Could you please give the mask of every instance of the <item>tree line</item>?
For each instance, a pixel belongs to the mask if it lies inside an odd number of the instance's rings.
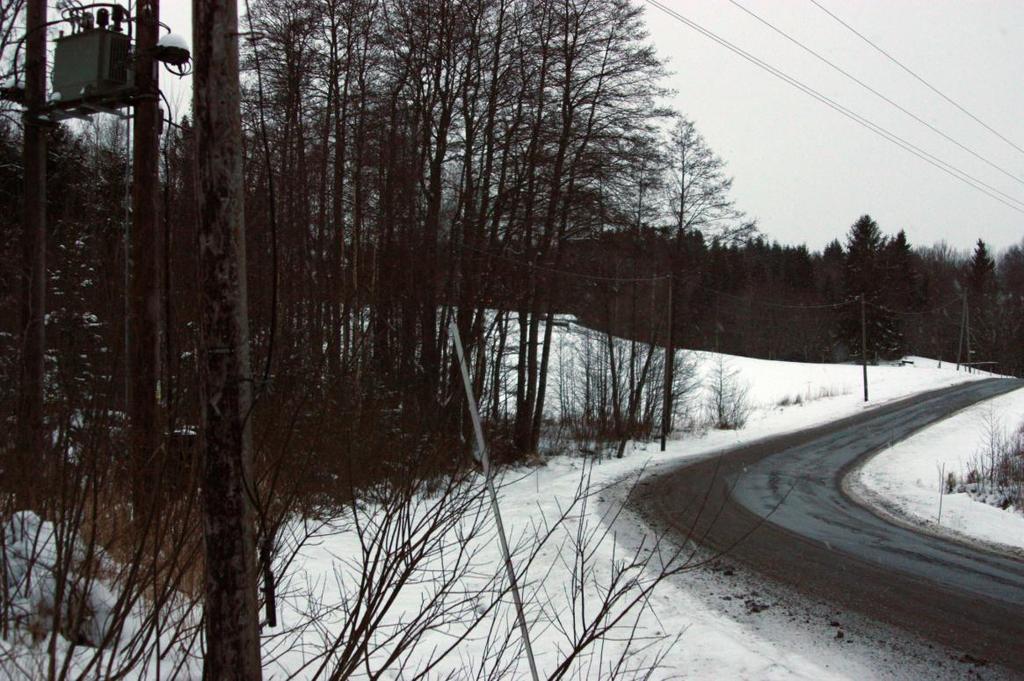
[[[903,230],[888,236],[868,214],[856,219],[843,240],[834,239],[822,251],[770,242],[760,235],[734,244],[693,231],[680,238],[653,226],[643,237],[615,230],[575,244],[571,258],[578,271],[602,272],[629,271],[635,258],[649,272],[673,272],[676,283],[675,337],[684,347],[783,360],[825,362],[861,360],[861,296],[864,300],[867,361],[897,360],[905,355],[921,355],[947,361],[986,362],[986,368],[1017,376],[1024,371],[1022,289],[1024,270],[1024,242],[995,255],[981,238],[970,252],[956,250],[945,242],[914,248]],[[610,322],[594,312],[596,306],[575,294],[566,299],[565,310],[602,329]],[[646,299],[648,287],[655,286],[659,308],[665,299],[663,284],[629,284],[625,295]],[[636,335],[628,318],[615,321],[617,334]]]
[[[629,0],[515,2],[511,0],[256,0],[237,31],[242,57],[241,187],[226,182],[244,205],[244,268],[203,266],[200,207],[218,203],[218,192],[198,192],[203,158],[190,114],[169,122],[162,135],[157,254],[160,281],[158,395],[161,416],[153,450],[136,457],[129,433],[133,336],[128,298],[133,251],[128,127],[110,118],[47,128],[46,451],[3,458],[4,491],[36,490],[36,500],[6,495],[6,514],[28,506],[65,524],[65,568],[74,571],[79,538],[88,536],[90,580],[107,568],[105,551],[123,568],[114,644],[139,608],[179,607],[177,638],[195,646],[196,565],[211,554],[197,528],[202,459],[196,447],[210,357],[231,344],[209,348],[201,282],[247,273],[234,301],[248,301],[248,327],[229,329],[252,354],[251,372],[228,379],[243,426],[228,434],[253,443],[242,521],[255,526],[255,541],[245,543],[245,564],[260,573],[268,623],[283,574],[319,519],[336,517],[359,498],[395,508],[398,520],[413,505],[435,498],[455,502],[430,530],[453,527],[474,502],[466,457],[469,423],[448,329],[454,325],[463,341],[496,459],[521,460],[542,449],[556,400],[577,440],[614,441],[621,457],[628,439],[654,433],[662,403],[658,344],[800,361],[860,360],[863,313],[868,360],[879,361],[914,353],[967,362],[995,362],[1004,373],[1024,370],[1024,253],[1019,245],[996,257],[981,240],[970,257],[944,245],[914,249],[903,232],[888,237],[866,214],[822,252],[768,242],[733,200],[725,164],[686,117],[665,107],[664,66],[647,39],[640,10]],[[0,118],[0,393],[0,419],[16,422],[18,359],[25,349],[23,254],[17,223],[27,193],[17,118]],[[588,328],[578,373],[552,382],[551,374],[568,371],[555,333],[568,314]],[[339,669],[362,664],[373,629],[368,619],[329,646]],[[130,636],[128,667],[146,659],[163,624],[158,617]],[[726,407],[727,371],[719,365],[718,421],[742,421]],[[61,631],[74,640],[87,614],[70,611]],[[402,567],[381,589],[398,589],[410,573]],[[10,426],[1,437],[5,453],[15,450]],[[383,535],[407,544],[398,523]],[[685,390],[668,380],[664,394]]]
[[[865,296],[869,359],[889,359],[911,351],[956,360],[965,295],[970,313],[970,359],[995,362],[1009,374],[1022,371],[1021,248],[1016,245],[996,260],[982,242],[969,258],[944,245],[913,249],[902,231],[889,238],[867,215],[821,252],[767,242],[733,201],[724,161],[714,153],[691,121],[664,106],[663,66],[646,37],[639,8],[624,0],[586,2],[291,0],[252,3],[242,38],[246,249],[256,408],[278,413],[286,403],[318,439],[328,419],[349,436],[324,439],[348,443],[369,430],[415,431],[410,422],[443,424],[453,434],[465,427],[452,355],[447,321],[456,320],[481,391],[497,364],[483,350],[498,327],[515,329],[511,408],[494,416],[518,456],[537,449],[544,418],[555,315],[572,313],[587,325],[639,340],[665,343],[669,280],[675,307],[671,326],[677,345],[780,359],[830,361],[860,358],[860,311],[854,301]],[[98,121],[81,128],[56,127],[50,134],[51,293],[49,369],[63,379],[50,385],[54,398],[124,400],[124,236],[127,167],[123,126]],[[162,320],[160,382],[168,433],[197,422],[196,353],[198,331],[194,143],[187,114],[163,133],[161,200]],[[13,352],[17,342],[17,229],[4,230],[4,338]],[[5,123],[0,140],[5,201],[15,207],[20,193],[17,128]],[[13,399],[14,381],[6,381],[5,404]]]

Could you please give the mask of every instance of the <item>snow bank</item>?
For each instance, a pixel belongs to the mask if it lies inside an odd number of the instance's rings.
[[[22,511],[14,514],[4,525],[5,573],[8,602],[7,620],[9,625],[37,636],[52,630],[57,613],[57,602],[63,603],[60,615],[62,633],[68,638],[95,645],[106,633],[114,597],[102,583],[84,580],[72,570],[61,570],[61,564],[66,562],[58,556],[57,536],[55,527],[51,522],[43,521],[34,513]],[[76,544],[73,555],[66,564],[73,566],[85,559],[83,548]]]
[[[682,350],[677,350],[675,362],[678,371],[687,366],[692,372],[687,388],[675,406],[676,423],[686,422],[686,414],[698,419],[706,403],[712,378],[719,365],[747,389],[747,399],[755,410],[754,418],[770,416],[777,407],[793,405],[807,407],[808,403],[825,402],[825,415],[841,403],[844,409],[863,404],[862,366],[858,364],[808,363],[760,359],[707,351]],[[985,371],[957,371],[955,364],[917,356],[907,356],[901,361],[868,366],[869,398],[868,407],[902,398],[912,394],[993,376]],[[599,363],[604,360],[606,335],[576,323],[575,317],[559,315],[552,331],[552,351],[547,383],[546,416],[556,419],[565,405],[563,383],[582,382],[580,378],[587,361]],[[503,358],[508,382],[514,375],[518,346],[518,324],[511,320]],[[663,349],[655,348],[654,366],[656,372],[650,379],[660,400]],[[638,363],[643,361],[646,344],[638,343]],[[507,382],[502,391],[511,397],[515,388]],[[615,339],[620,346],[628,346],[628,341]],[[544,327],[541,323],[538,337],[543,338]],[[620,348],[620,364],[626,353]],[[817,414],[808,418],[823,418]]]
[[[3,525],[2,570],[5,585],[3,610],[5,638],[0,638],[0,671],[10,678],[63,678],[61,670],[66,668],[67,678],[101,677],[107,670],[128,679],[147,679],[157,664],[181,678],[198,678],[199,668],[168,632],[160,634],[160,661],[150,644],[135,637],[144,627],[150,610],[142,600],[125,602],[116,585],[118,566],[97,548],[91,555],[82,541],[68,539],[53,523],[27,511],[12,513]],[[165,620],[178,622],[169,615],[176,608],[173,599],[168,599]]]
[[[744,430],[676,433],[663,453],[652,443],[631,443],[623,459],[597,459],[574,456],[551,457],[543,467],[506,470],[499,500],[506,527],[520,558],[538,531],[563,520],[550,541],[539,548],[521,578],[538,664],[545,677],[564,656],[569,634],[578,623],[583,604],[572,596],[581,587],[590,599],[599,597],[608,579],[651,541],[651,532],[639,517],[618,512],[613,491],[622,481],[658,471],[686,459],[849,416],[891,400],[977,378],[931,360],[914,359],[913,364],[870,367],[871,403],[862,402],[860,366],[792,363],[683,351],[694,367],[695,386],[689,398],[699,405],[708,379],[720,363],[746,386],[753,411]],[[873,644],[835,646],[831,629],[824,638],[789,635],[784,622],[762,627],[764,620],[736,618],[693,590],[693,575],[683,574],[660,584],[635,617],[626,617],[587,658],[579,660],[571,676],[584,679],[608,670],[601,665],[622,650],[626,638],[657,645],[641,652],[640,659],[650,663],[659,652],[664,653],[654,678],[678,677],[748,679],[824,679],[881,676]],[[503,636],[514,643],[519,639],[508,596],[491,612],[486,597],[505,578],[486,504],[471,504],[466,519],[452,526],[450,536],[432,539],[433,552],[395,597],[393,606],[381,621],[372,658],[385,661],[400,635],[438,593],[437,575],[459,572],[458,582],[445,598],[454,599],[446,624],[424,631],[421,644],[397,660],[408,675],[427,668],[439,651],[457,641],[456,652],[429,671],[430,677],[459,676],[486,663]],[[279,594],[281,627],[263,630],[267,678],[308,677],[318,668],[317,653],[342,640],[353,612],[348,606],[358,601],[367,562],[381,557],[394,561],[399,546],[384,547],[383,555],[367,549],[377,508],[361,506],[361,523],[370,533],[357,537],[351,517],[338,519],[306,545],[287,572],[288,585]],[[51,527],[31,515],[14,518],[31,531],[6,528],[10,574],[8,588],[16,595],[21,633],[44,627],[55,583],[45,568]],[[550,376],[551,396],[557,395],[557,380],[578,369],[580,344],[596,342],[591,332],[571,324],[554,329],[557,350]],[[109,589],[90,593],[91,635],[103,631],[104,613],[112,598]],[[408,509],[401,523],[412,529],[438,511],[426,493]],[[46,651],[28,636],[1,644],[10,655]],[[572,546],[582,537],[590,538],[584,571],[573,557]],[[34,554],[45,558],[32,564],[24,560],[32,536],[45,538]],[[487,624],[467,633],[464,616],[486,618]],[[521,678],[527,672],[522,659],[505,674]],[[593,494],[584,505],[579,502],[579,489],[585,481]],[[302,626],[310,612],[321,616],[315,626]],[[480,594],[479,600],[459,601],[465,594]],[[69,643],[59,638],[58,659]],[[649,575],[630,573],[639,584]]]
[[[699,402],[704,383],[720,360],[749,387],[749,397],[755,408],[744,430],[676,434],[662,453],[654,443],[632,443],[623,459],[606,458],[592,461],[580,456],[555,456],[539,468],[506,470],[500,501],[504,521],[514,545],[560,516],[576,494],[582,475],[587,475],[598,502],[575,510],[554,543],[541,549],[522,582],[540,672],[549,674],[566,650],[558,618],[572,612],[566,598],[578,576],[566,543],[581,529],[592,533],[603,527],[608,533],[589,556],[596,576],[607,578],[611,570],[651,537],[651,530],[632,513],[608,514],[616,506],[610,489],[623,480],[662,470],[683,460],[853,415],[873,406],[984,376],[955,371],[955,366],[915,357],[906,365],[869,366],[871,402],[863,403],[860,366],[779,362],[692,351],[697,383],[693,398]],[[874,644],[836,646],[831,628],[819,637],[779,630],[800,625],[775,624],[762,628],[763,620],[735,619],[693,591],[692,575],[683,574],[661,584],[636,622],[635,636],[649,641],[668,635],[665,656],[653,678],[832,679],[892,676],[892,658],[882,661]],[[360,544],[350,529],[326,536],[303,551],[296,592],[314,592],[323,603],[342,603],[358,584],[353,556],[358,556]],[[572,324],[556,327],[551,381],[576,366],[583,342],[594,342],[593,333]],[[473,569],[467,572],[467,588],[478,588],[482,580],[500,579],[501,559],[492,532],[484,532],[474,550]],[[432,670],[437,676],[454,675],[484,659],[493,640],[479,631],[460,643],[458,653]],[[410,617],[430,596],[429,586],[410,584],[400,595],[389,625]],[[273,675],[295,669],[322,641],[322,634],[306,636],[273,664]],[[453,631],[432,633],[406,663],[408,671],[421,668]],[[601,648],[606,656],[614,656],[633,621],[629,617]],[[514,628],[507,602],[500,625]],[[440,559],[424,567],[428,573],[441,567]],[[586,666],[577,666],[577,677],[587,677]],[[523,665],[512,676],[525,676]]]
[[[5,626],[11,633],[11,639],[0,643],[0,668],[44,675],[48,664],[47,647],[53,635],[59,665],[74,645],[93,647],[107,635],[116,598],[107,585],[77,573],[75,568],[87,559],[83,547],[77,542],[70,546],[58,546],[62,541],[53,523],[41,520],[35,513],[21,511],[13,514],[3,526],[4,538],[3,553],[6,601]],[[77,667],[74,660],[70,669]]]
[[[1012,429],[1024,422],[1024,388],[971,407],[897,444],[874,457],[861,468],[859,481],[872,496],[877,496],[886,506],[919,522],[962,536],[1024,550],[1024,514],[991,506],[964,493],[941,494],[941,519],[939,514],[940,492],[944,484],[944,476],[953,473],[961,480],[972,460],[985,445],[991,425]]]

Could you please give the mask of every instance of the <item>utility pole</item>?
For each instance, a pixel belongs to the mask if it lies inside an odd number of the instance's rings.
[[[662,428],[660,450],[665,452],[667,436],[671,428],[672,398],[672,392],[674,365],[674,322],[673,293],[675,280],[674,273],[670,273],[667,279],[668,286],[667,293],[667,314],[668,324],[666,346],[664,360],[664,374]]]
[[[204,612],[206,643],[203,678],[248,681],[261,678],[260,646],[257,603],[251,429],[251,387],[246,286],[242,134],[240,108],[238,9],[236,0],[193,0],[193,43],[195,47],[193,86],[197,165],[199,272],[201,298],[200,387],[203,450],[202,505],[206,570]]]
[[[47,0],[28,0],[26,9],[25,98],[23,163],[25,175],[23,229],[22,234],[23,262],[21,318],[21,357],[17,441],[17,449],[21,458],[18,467],[19,474],[28,475],[31,464],[43,453],[44,439],[43,406],[44,385],[46,264],[45,259],[46,229],[46,195],[47,124],[39,119],[41,109],[45,105],[47,56],[46,45]]]
[[[965,366],[968,373],[973,373],[973,364],[971,354],[970,312],[969,310],[969,306],[965,295],[965,305],[964,324],[965,330],[966,358]]]
[[[161,316],[159,267],[161,246],[158,225],[160,111],[159,106],[158,63],[154,56],[159,30],[159,0],[139,0],[136,9],[136,50],[134,78],[137,91],[134,108],[132,187],[131,264],[129,300],[129,331],[132,342],[129,348],[129,394],[128,403],[133,465],[135,502],[142,505],[153,496],[147,482],[151,477],[146,473],[153,467],[152,458],[158,448],[161,432],[159,414],[160,320]]]
[[[867,353],[866,334],[866,303],[864,294],[860,294],[861,317],[862,365],[863,377],[864,401],[868,402],[869,398],[868,393]]]
[[[960,329],[960,334],[957,357],[957,371],[960,371],[966,324],[968,305],[966,293],[962,294],[962,315]]]

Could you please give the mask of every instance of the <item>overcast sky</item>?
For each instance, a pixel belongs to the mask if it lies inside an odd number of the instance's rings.
[[[693,119],[712,147],[729,163],[737,205],[759,220],[763,233],[784,243],[805,243],[814,250],[843,235],[860,214],[869,213],[888,234],[905,228],[912,244],[929,244],[942,239],[959,248],[970,248],[979,236],[1000,250],[1024,238],[1024,213],[1013,210],[894,145],[647,4],[646,12],[652,40],[669,61],[675,106]],[[1020,0],[817,0],[821,4],[1016,145],[1024,149],[1024,3]],[[666,0],[674,10],[901,137],[1020,201],[1024,201],[1024,181],[1015,180],[961,149],[835,71],[726,0]],[[825,14],[809,0],[735,0],[742,5],[1013,176],[1024,178],[1024,154],[991,134]]]
[[[999,251],[1024,239],[1024,213],[1011,209],[880,137],[647,4],[645,8],[652,41],[668,61],[674,106],[691,118],[735,178],[734,195],[738,205],[756,219],[769,238],[819,249],[834,238],[843,238],[854,221],[866,212],[889,234],[905,228],[913,245],[927,245],[943,239],[959,249],[969,249],[980,236]],[[833,20],[809,0],[740,0],[736,1],[1019,180],[1010,177],[943,138],[816,59],[727,0],[664,0],[672,9],[873,122],[1017,200],[1024,201],[1024,155],[983,128]],[[821,4],[1015,144],[1024,150],[1024,0],[817,0]],[[188,0],[163,0],[162,17],[177,32],[191,36]],[[187,91],[163,78],[166,87],[187,107]]]

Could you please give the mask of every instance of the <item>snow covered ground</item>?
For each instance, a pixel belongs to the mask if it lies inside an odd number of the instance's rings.
[[[678,462],[770,436],[825,423],[905,396],[983,377],[956,372],[951,365],[915,357],[909,365],[869,367],[871,402],[863,403],[860,366],[789,363],[691,352],[699,382],[706,382],[720,362],[747,388],[753,411],[743,430],[679,433],[661,453],[656,443],[632,443],[621,460],[568,455],[551,457],[541,466],[506,470],[500,491],[501,511],[519,561],[533,547],[536,556],[521,579],[540,675],[550,674],[565,655],[574,630],[594,614],[586,612],[615,574],[642,586],[660,562],[655,559],[642,570],[629,570],[630,558],[649,556],[653,532],[639,517],[619,506],[630,482]],[[894,644],[879,645],[877,630],[823,604],[797,604],[740,569],[718,567],[688,571],[663,581],[636,610],[574,666],[570,678],[593,678],[608,668],[631,634],[639,665],[660,661],[653,678],[805,679],[918,678],[937,675],[929,663]],[[426,671],[430,677],[459,676],[486,664],[498,640],[518,641],[513,610],[506,597],[493,611],[484,596],[504,579],[500,554],[486,504],[477,504],[448,536],[425,541],[438,551],[420,565],[379,622],[374,661],[393,670],[384,677],[402,678]],[[312,678],[318,667],[317,654],[335,642],[344,645],[344,623],[353,621],[351,606],[360,601],[361,578],[374,554],[364,552],[351,517],[341,517],[332,530],[307,543],[288,570],[288,583],[279,595],[282,627],[263,631],[267,678]],[[424,631],[421,644],[387,665],[388,651],[438,592],[438,575],[459,572],[457,587],[443,595],[461,615]],[[438,513],[434,497],[425,494],[402,521],[416,535],[418,523]],[[369,503],[358,511],[370,538],[380,510]],[[545,545],[530,544],[538,528],[551,527],[561,518],[561,523]],[[528,675],[521,657],[499,675],[520,678]],[[455,652],[435,666],[428,666],[441,649],[454,644]],[[299,627],[312,608],[320,616],[315,626]],[[478,616],[483,624],[468,632],[465,615]],[[587,548],[582,565],[572,548],[581,541]],[[591,496],[578,498],[584,482]],[[391,546],[382,554],[390,559],[397,547]],[[476,600],[464,609],[466,594]],[[690,399],[700,402],[702,387]]]
[[[974,499],[965,492],[941,495],[941,518],[940,513],[940,491],[945,476],[951,472],[962,480],[970,462],[985,449],[993,427],[999,430],[1014,430],[1024,422],[1024,388],[967,409],[878,454],[861,468],[859,482],[868,491],[867,498],[881,501],[884,507],[940,531],[1024,550],[1024,512],[1001,509]]]
[[[550,673],[568,645],[562,627],[574,617],[569,595],[577,568],[565,551],[580,530],[593,533],[592,578],[608,577],[612,566],[652,539],[652,530],[630,511],[615,515],[624,492],[622,483],[689,458],[705,456],[719,450],[842,418],[889,401],[983,376],[955,371],[954,366],[920,358],[905,366],[869,367],[871,402],[863,403],[860,366],[788,363],[729,356],[723,358],[730,371],[749,386],[749,398],[756,406],[744,430],[682,434],[670,441],[666,452],[660,452],[656,443],[632,443],[623,459],[590,460],[575,456],[552,457],[541,467],[507,470],[500,501],[506,527],[516,543],[539,525],[557,518],[574,497],[583,476],[587,476],[599,502],[574,511],[553,545],[541,549],[522,582],[541,676]],[[922,674],[935,677],[935,669],[898,648],[878,644],[871,628],[821,606],[815,615],[783,601],[766,585],[752,591],[756,578],[737,583],[716,570],[701,569],[676,576],[660,584],[635,625],[638,638],[666,636],[663,659],[654,678],[807,679],[920,678]],[[327,602],[341,599],[340,586],[354,579],[359,561],[343,564],[342,558],[358,555],[358,544],[350,531],[330,536],[304,551],[300,579]],[[439,676],[480,663],[490,640],[479,631],[462,642],[458,653],[431,671]],[[479,582],[500,575],[500,554],[491,534],[475,556],[474,579]],[[403,592],[397,611],[407,617],[423,600],[425,589],[415,586]],[[278,658],[278,673],[296,669],[313,640]],[[695,353],[698,376],[707,377],[719,359],[712,353]],[[621,637],[633,622],[628,617],[609,643],[601,648],[605,660],[613,658]],[[443,635],[408,660],[409,671],[422,666]],[[764,599],[771,608],[758,614],[743,605],[748,599]],[[576,667],[576,678],[591,678],[598,670],[585,664]],[[509,672],[518,679],[528,675],[523,661]],[[841,618],[848,635],[837,637],[837,618]],[[504,627],[514,626],[506,607]],[[864,633],[859,638],[850,634],[851,629]],[[649,661],[657,647],[643,657]]]

